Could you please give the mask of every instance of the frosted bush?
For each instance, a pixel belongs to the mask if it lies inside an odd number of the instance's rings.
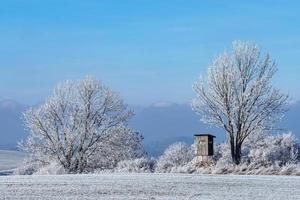
[[[242,161],[240,165],[236,165],[232,164],[230,156],[230,150],[229,146],[225,143],[218,145],[216,148],[215,158],[217,161],[215,165],[212,170],[212,174],[245,174],[268,175],[280,174],[281,175],[300,175],[299,154],[299,145],[294,135],[290,133],[278,135],[277,136],[260,134],[254,135],[248,138],[245,142],[244,148],[242,150]]]
[[[191,161],[181,166],[171,168],[171,172],[176,173],[186,173],[203,174],[210,174],[212,170],[213,164],[208,164],[208,165],[201,163],[199,163],[198,158],[194,157]]]
[[[42,167],[38,169],[38,171],[33,174],[37,175],[59,175],[66,174],[66,171],[65,170],[59,163],[55,162],[51,162],[50,164]]]
[[[216,145],[214,149],[216,149],[213,151],[215,151],[213,159],[216,161],[217,161],[216,165],[223,165],[232,164],[231,152],[229,144],[225,143],[221,143],[221,144]]]
[[[145,172],[149,173],[150,172],[154,172],[156,161],[155,159],[142,157],[142,158],[135,159],[133,160],[126,160],[119,162],[116,169],[114,170],[117,172],[137,172],[135,173]]]
[[[278,173],[281,175],[293,175],[300,176],[300,165],[299,163],[297,164],[288,164],[282,167],[280,172]]]
[[[299,146],[295,137],[295,136],[290,133],[286,134],[285,134],[274,136],[269,136],[265,138],[265,139],[261,141],[257,141],[257,143],[250,148],[248,156],[249,160],[248,162],[252,163],[256,163],[265,166],[271,165],[277,163],[278,163],[279,166],[283,166],[287,164],[294,164],[298,162],[299,162]]]
[[[32,158],[27,158],[24,162],[22,166],[18,168],[14,171],[14,175],[31,175],[35,174],[40,175],[54,175],[65,174],[67,173],[64,169],[59,163],[54,160],[47,162],[43,162],[35,160]]]
[[[41,165],[37,162],[25,162],[24,161],[23,166],[19,167],[15,170],[14,170],[13,174],[16,175],[31,175],[37,172],[40,167],[41,169]]]
[[[190,146],[184,143],[180,142],[171,145],[166,149],[162,156],[158,159],[156,171],[159,172],[177,172],[177,168],[178,168],[182,167],[190,162],[191,162],[194,157],[194,149]]]

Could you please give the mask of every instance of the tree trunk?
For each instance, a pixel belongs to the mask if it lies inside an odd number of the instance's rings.
[[[235,149],[235,164],[238,165],[240,164],[241,160],[241,145],[240,144],[236,144]]]
[[[236,158],[235,153],[235,147],[234,138],[231,138],[230,140],[231,154],[232,160],[235,164],[235,156]]]
[[[241,145],[240,143],[236,143],[235,144],[234,139],[230,139],[231,150],[231,154],[232,160],[234,164],[239,165],[241,161]]]

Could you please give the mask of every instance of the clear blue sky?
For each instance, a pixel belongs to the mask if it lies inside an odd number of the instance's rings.
[[[208,65],[215,56],[230,46],[233,40],[247,40],[257,42],[277,60],[279,71],[275,78],[274,83],[284,91],[288,93],[296,100],[300,100],[300,5],[299,1],[265,1],[261,0],[241,1],[231,1],[209,0],[205,1],[171,0],[83,0],[77,1],[47,0],[2,0],[0,4],[0,99],[11,99],[28,104],[34,104],[41,101],[49,95],[54,85],[61,80],[82,78],[86,75],[92,75],[100,79],[107,85],[121,94],[129,104],[140,105],[150,104],[157,101],[186,102],[195,97],[190,85],[198,78],[199,74],[205,72]]]

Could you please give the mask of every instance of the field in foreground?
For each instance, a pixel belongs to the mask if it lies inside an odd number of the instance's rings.
[[[261,200],[300,199],[300,177],[260,176],[217,176],[195,175],[169,174],[102,174],[98,175],[74,175],[52,176],[8,176],[0,177],[0,199],[26,199],[30,200],[39,199],[98,199],[102,200],[113,199],[119,200],[120,199],[128,200],[133,199],[158,200],[173,200],[180,199],[185,200],[192,199],[215,200],[232,200],[236,199],[251,200]]]

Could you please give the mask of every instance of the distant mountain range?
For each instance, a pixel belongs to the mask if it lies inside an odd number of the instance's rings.
[[[22,113],[26,108],[27,107],[23,105],[11,100],[5,100],[0,102],[0,149],[4,149],[15,150],[17,142],[24,138],[26,138],[27,134],[24,128],[22,121]]]
[[[210,127],[200,122],[199,117],[193,112],[188,104],[179,104],[163,102],[159,102],[147,107],[142,107],[134,108],[135,112],[135,115],[132,119],[129,124],[133,128],[144,135],[144,144],[147,151],[150,155],[155,156],[160,155],[163,150],[169,145],[177,141],[183,141],[189,143],[193,143],[193,135],[199,133],[210,133],[217,136],[216,140],[219,142],[224,141],[226,137],[223,130]],[[28,133],[24,130],[23,122],[21,118],[22,116],[22,112],[28,107],[14,101],[7,100],[3,101],[0,101],[0,149],[16,149],[17,142],[26,137]],[[290,109],[284,118],[281,123],[281,127],[287,131],[292,131],[300,140],[300,125],[298,124],[300,119],[300,101],[291,105]]]
[[[136,110],[136,114],[133,118],[130,123],[131,126],[144,135],[145,147],[150,154],[154,156],[160,155],[163,150],[168,146],[173,143],[177,141],[183,141],[187,143],[193,143],[193,135],[199,133],[211,133],[217,136],[218,141],[225,140],[224,134],[222,134],[222,130],[219,130],[215,128],[212,128],[200,122],[199,118],[191,109],[190,105],[186,104],[165,103],[161,102],[162,103],[156,103],[148,107],[141,108]]]

